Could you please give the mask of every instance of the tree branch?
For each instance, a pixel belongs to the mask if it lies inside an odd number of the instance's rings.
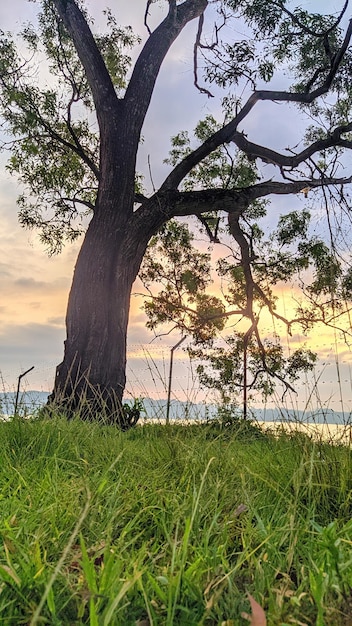
[[[269,180],[255,185],[240,189],[223,189],[219,188],[185,192],[172,191],[156,194],[150,199],[160,206],[161,211],[168,219],[173,216],[200,215],[207,211],[224,211],[230,213],[240,214],[255,200],[272,194],[277,195],[297,194],[307,187],[312,188],[335,185],[343,185],[352,182],[352,176],[345,178],[303,179],[286,183]]]
[[[342,140],[340,135],[352,131],[352,123],[346,125],[337,127],[330,136],[323,139],[318,140],[314,142],[298,154],[289,156],[279,153],[264,146],[248,141],[246,137],[243,133],[236,131],[233,136],[232,141],[248,156],[254,158],[261,158],[265,163],[269,163],[283,167],[295,168],[300,164],[316,153],[335,146],[341,146],[352,149],[352,141]]]
[[[334,30],[338,26],[342,19],[342,18],[346,11],[348,6],[349,0],[345,0],[344,5],[337,19],[332,26],[325,30],[326,31],[317,32],[313,30],[299,20],[297,16],[284,6],[279,5],[283,12],[291,18],[292,22],[298,26],[303,31],[315,37],[320,38],[324,38]]]
[[[188,22],[202,14],[208,5],[208,0],[187,0],[181,4],[176,6],[174,2],[170,2],[168,15],[148,38],[136,62],[124,99],[128,123],[134,131],[139,136],[150,101],[161,65],[172,44]]]
[[[193,65],[194,85],[201,93],[205,94],[210,98],[214,97],[212,93],[207,89],[199,85],[198,80],[198,50],[201,46],[201,36],[203,28],[204,20],[204,12],[199,17],[198,28],[194,45],[193,50]]]
[[[239,224],[239,214],[229,213],[228,220],[230,233],[234,238],[240,248],[241,256],[241,264],[244,275],[246,287],[246,308],[248,317],[254,322],[253,304],[254,294],[254,288],[255,284],[253,278],[251,268],[251,259],[249,242],[247,240]]]
[[[177,189],[181,182],[194,167],[221,145],[233,141],[240,141],[239,137],[241,134],[237,130],[239,124],[244,120],[259,101],[286,102],[292,102],[300,104],[310,104],[319,97],[328,92],[346,51],[352,36],[352,20],[350,20],[342,46],[335,56],[329,72],[325,80],[321,86],[311,92],[294,92],[267,90],[262,90],[254,91],[248,99],[246,103],[234,118],[210,137],[200,146],[190,154],[185,157],[172,171],[167,177],[160,189],[161,191],[173,189]],[[267,149],[271,157],[279,154]],[[337,132],[344,127],[338,127]],[[317,150],[314,147],[312,154]],[[345,131],[341,130],[341,134]]]
[[[271,195],[281,195],[296,194],[307,188],[317,188],[334,185],[342,185],[352,182],[352,176],[345,178],[302,179],[290,182],[278,182],[270,180],[245,188],[225,189],[218,188],[195,191],[180,192],[176,190],[159,191],[146,200],[139,196],[142,203],[133,214],[133,221],[130,225],[131,229],[135,229],[137,241],[144,246],[163,224],[173,217],[177,217],[193,215],[198,216],[211,211],[221,211],[241,215],[254,200]]]
[[[98,121],[100,128],[103,126],[106,115],[110,115],[110,123],[112,114],[116,111],[119,100],[118,99],[110,76],[104,61],[85,18],[78,6],[74,0],[53,0],[54,5],[63,23],[74,43],[77,53],[84,68],[92,93]]]
[[[173,301],[171,306],[178,311],[186,313],[190,315],[191,319],[196,320],[200,322],[210,322],[219,319],[229,318],[233,315],[247,316],[247,312],[246,309],[237,309],[230,311],[204,316],[200,314],[197,310],[183,304],[180,296],[180,301],[177,303]],[[147,295],[142,293],[136,293],[136,294],[150,299],[163,304],[170,304],[170,301],[166,298],[162,296],[158,295],[154,296],[151,292]],[[168,317],[169,321],[174,321],[171,312],[169,317]],[[168,313],[164,312],[164,316],[168,316]]]
[[[59,143],[66,148],[78,155],[86,164],[91,170],[99,182],[100,176],[100,171],[92,160],[83,149],[80,143],[76,142],[73,144],[65,139],[50,126],[42,117],[38,115],[38,111],[36,111],[38,118],[48,134],[51,138]]]
[[[65,203],[69,202],[75,205],[76,203],[81,204],[86,207],[92,211],[94,211],[95,206],[90,202],[79,198],[74,196],[75,197],[60,197],[60,200]]]
[[[218,236],[219,218],[217,218],[214,234],[211,229],[206,218],[207,217],[201,216],[203,215],[198,215],[197,217],[205,229],[207,235],[208,235],[210,242],[215,243],[220,243]]]
[[[152,4],[153,0],[147,0],[146,8],[144,18],[144,24],[150,36],[151,32],[151,31],[148,25],[148,21],[149,11],[150,5]]]
[[[100,173],[98,168],[90,157],[84,149],[76,134],[76,133],[72,125],[72,121],[71,114],[72,104],[77,101],[73,94],[67,106],[67,117],[65,121],[68,130],[74,142],[75,148],[73,145],[71,149],[79,155],[82,159],[89,167],[92,171],[96,177],[99,182],[100,177]]]

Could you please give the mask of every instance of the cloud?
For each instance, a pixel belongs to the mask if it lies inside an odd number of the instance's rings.
[[[67,288],[69,282],[68,277],[60,277],[52,281],[39,281],[31,277],[23,277],[15,280],[14,285],[24,291],[28,291],[31,293],[38,292],[55,291]]]
[[[64,327],[65,325],[65,317],[63,316],[59,316],[57,317],[53,317],[48,319],[48,324],[56,326],[60,326]]]
[[[24,290],[28,290],[32,292],[34,291],[32,290],[43,290],[41,289],[47,288],[48,284],[42,281],[36,281],[35,279],[31,278],[21,278],[14,281],[14,284]]]
[[[13,277],[12,266],[9,264],[4,262],[0,262],[0,275],[2,280],[7,279],[12,279]]]
[[[138,346],[142,345],[149,344],[153,337],[152,333],[147,329],[146,329],[145,325],[140,324],[136,325],[132,322],[129,327],[128,338],[128,344],[130,347],[134,346]]]
[[[56,348],[64,337],[64,331],[51,324],[28,323],[28,324],[19,325],[9,324],[4,327],[0,333],[0,337],[2,348],[2,361],[6,360],[6,352],[9,350],[14,350],[17,357],[23,354],[31,354],[35,355],[41,353],[42,355],[46,353],[47,355],[56,354],[56,350],[51,348],[51,341]]]
[[[62,360],[63,352],[63,344],[65,337],[65,329],[51,324],[45,324],[29,323],[21,325],[7,324],[0,333],[1,352],[0,361],[0,370],[5,389],[14,386],[19,374],[34,365],[35,367],[28,380],[31,388],[50,388],[54,376],[55,366]]]

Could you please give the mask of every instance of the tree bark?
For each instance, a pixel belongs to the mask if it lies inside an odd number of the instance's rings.
[[[127,222],[121,229],[114,219],[107,219],[106,211],[94,216],[88,229],[78,257],[69,298],[66,320],[67,332],[63,362],[57,367],[54,391],[49,401],[58,405],[62,404],[66,414],[72,415],[78,412],[83,419],[101,419],[108,423],[115,423],[124,428],[131,426],[122,409],[122,400],[126,379],[126,341],[131,291],[140,264],[145,250],[141,245],[132,260],[130,252],[136,248],[133,244],[134,235]]]

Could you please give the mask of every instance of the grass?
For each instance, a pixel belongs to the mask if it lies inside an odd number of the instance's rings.
[[[260,435],[255,428],[220,430],[206,426],[148,425],[123,433],[111,427],[59,419],[25,421],[17,418],[0,424],[0,624],[13,625],[27,624],[115,626],[249,626],[241,614],[249,611],[248,592],[263,606],[270,626],[288,625],[343,626],[351,625],[352,587],[352,457],[349,448],[314,441],[301,434]]]

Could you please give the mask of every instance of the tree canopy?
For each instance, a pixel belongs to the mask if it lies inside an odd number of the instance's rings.
[[[156,9],[153,0],[145,2],[143,45],[139,53],[133,52],[142,40],[129,26],[122,26],[110,10],[105,11],[106,31],[98,32],[84,5],[76,0],[43,0],[38,3],[38,24],[24,26],[20,38],[5,32],[0,36],[0,112],[8,139],[3,146],[11,151],[8,170],[19,178],[23,189],[18,201],[20,223],[39,230],[44,243],[52,253],[85,232],[69,300],[64,362],[58,368],[53,399],[61,398],[65,407],[75,411],[83,400],[96,408],[98,395],[113,414],[111,395],[120,406],[125,383],[126,339],[130,292],[138,271],[146,289],[148,325],[154,330],[160,323],[171,322],[194,339],[193,354],[200,358],[202,345],[212,349],[206,354],[212,370],[202,365],[199,371],[204,384],[218,385],[225,380],[229,390],[255,386],[270,394],[274,378],[289,388],[300,371],[312,368],[315,355],[301,348],[285,360],[279,340],[269,343],[260,334],[260,315],[265,308],[291,331],[295,324],[306,330],[319,320],[345,331],[339,321],[348,310],[352,284],[348,232],[351,216],[349,194],[352,173],[347,152],[351,149],[351,46],[352,22],[348,20],[348,0],[333,14],[311,13],[292,0],[192,0],[160,2],[164,10],[159,24],[152,30],[150,16]],[[160,187],[147,190],[135,165],[144,123],[161,66],[173,42],[194,19],[193,85],[215,110],[201,119],[194,130],[185,127],[171,139],[170,155],[162,155],[170,169]],[[250,137],[251,118],[261,114],[263,129],[266,123],[264,104],[297,112],[297,134],[294,145],[277,147],[279,135],[266,145]],[[293,318],[286,320],[276,305],[275,285],[295,281],[300,284],[306,297]],[[231,315],[244,320],[240,331],[232,328],[227,347],[217,351],[215,342]],[[278,214],[274,198],[297,194],[297,208]],[[223,287],[223,295],[215,295],[209,289],[215,270]],[[248,351],[250,381],[240,368],[240,354]],[[199,237],[208,239],[209,251],[195,248]],[[221,250],[213,266],[211,250]]]

